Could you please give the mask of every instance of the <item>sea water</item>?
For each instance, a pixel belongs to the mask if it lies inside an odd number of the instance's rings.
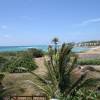
[[[35,45],[31,46],[0,46],[0,52],[12,52],[21,51],[25,51],[29,49],[29,48],[33,48],[40,49],[44,51],[47,51],[48,49],[48,45]],[[89,50],[89,48],[77,47],[76,47],[72,49],[72,51],[77,52],[81,52]]]

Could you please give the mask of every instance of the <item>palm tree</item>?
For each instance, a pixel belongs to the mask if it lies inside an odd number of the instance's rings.
[[[55,47],[55,54],[57,51],[57,45],[59,41],[59,39],[55,37],[56,38],[53,38],[52,42],[54,43]]]
[[[35,77],[36,77],[33,83],[32,81],[31,84],[32,84],[37,88],[43,92],[49,99],[52,98],[57,98],[61,95],[65,96],[66,97],[70,95],[73,97],[72,95],[76,95],[74,94],[77,92],[75,91],[80,89],[81,85],[82,84],[84,83],[84,79],[86,75],[86,73],[83,74],[75,83],[71,83],[71,73],[74,67],[75,68],[77,65],[77,55],[73,54],[71,50],[73,48],[70,46],[68,46],[64,43],[61,48],[61,49],[57,51],[59,52],[53,53],[49,53],[49,58],[50,58],[49,60],[45,59],[45,64],[48,72],[47,72],[45,76],[41,76],[36,74],[37,73],[31,72]],[[51,47],[50,49],[52,50],[49,52],[52,52],[53,51]]]

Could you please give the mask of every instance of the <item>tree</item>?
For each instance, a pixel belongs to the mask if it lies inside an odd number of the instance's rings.
[[[55,54],[57,51],[57,45],[59,41],[59,39],[55,37],[56,38],[53,38],[52,42],[54,43],[55,47]]]
[[[35,76],[36,81],[32,82],[31,83],[37,88],[43,92],[49,99],[52,98],[57,98],[61,95],[65,96],[67,98],[69,96],[71,96],[71,99],[76,94],[76,90],[78,91],[83,83],[84,83],[84,79],[86,75],[85,71],[84,73],[75,83],[71,83],[71,73],[73,69],[74,68],[78,65],[76,64],[77,60],[77,57],[74,53],[74,56],[71,50],[73,48],[70,46],[65,45],[67,44],[63,44],[60,50],[59,49],[57,53],[56,51],[56,55],[55,53],[51,53],[53,51],[51,47],[50,50],[52,51],[49,54],[49,60],[45,60],[45,64],[48,72],[47,72],[46,76],[42,76],[35,74],[37,73],[30,72]]]

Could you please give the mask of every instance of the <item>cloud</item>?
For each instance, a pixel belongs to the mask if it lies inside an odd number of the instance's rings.
[[[6,25],[2,25],[1,27],[2,29],[6,29],[8,27]]]
[[[100,22],[100,18],[94,18],[96,19],[92,19],[86,20],[84,21],[79,24],[75,24],[78,26],[84,26],[92,23],[96,23]]]

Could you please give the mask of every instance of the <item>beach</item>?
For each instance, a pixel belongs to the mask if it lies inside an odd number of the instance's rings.
[[[100,46],[92,48],[89,50],[85,51],[81,53],[78,53],[80,59],[81,58],[100,58]]]

